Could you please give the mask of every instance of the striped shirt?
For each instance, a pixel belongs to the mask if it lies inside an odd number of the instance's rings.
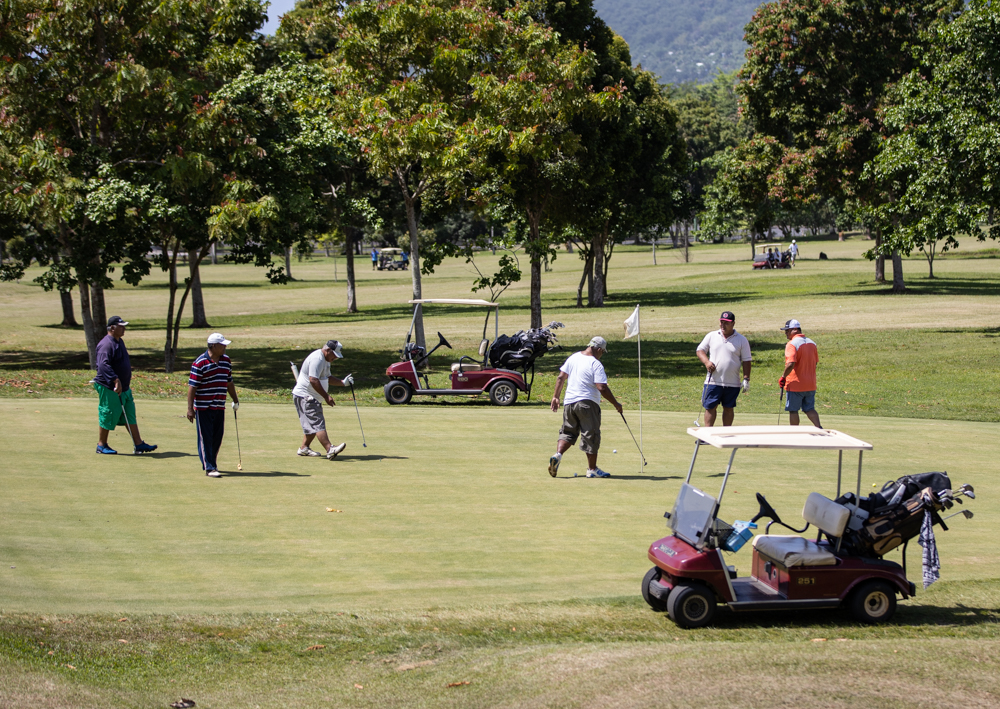
[[[217,363],[212,361],[210,354],[207,350],[197,358],[192,365],[188,384],[195,389],[195,397],[194,406],[195,410],[214,409],[224,409],[227,398],[227,385],[232,382],[232,367],[229,355],[223,354]]]

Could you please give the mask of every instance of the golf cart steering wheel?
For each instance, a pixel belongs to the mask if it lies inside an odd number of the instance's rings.
[[[758,514],[752,518],[751,522],[755,522],[762,517],[772,519],[768,523],[765,529],[765,534],[768,534],[771,525],[776,523],[787,528],[792,531],[798,533],[803,533],[809,528],[808,522],[805,527],[801,529],[796,529],[785,523],[781,520],[774,509],[762,494],[758,492],[756,498],[760,507]]]
[[[438,332],[439,342],[439,346],[443,345],[450,349],[454,349],[452,347],[440,332]]]

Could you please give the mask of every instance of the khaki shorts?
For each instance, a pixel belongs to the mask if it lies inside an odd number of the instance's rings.
[[[306,435],[314,434],[326,430],[324,417],[321,403],[312,397],[307,397],[293,396],[293,401],[303,430]]]
[[[596,454],[600,446],[601,438],[600,428],[601,424],[601,409],[599,403],[587,400],[567,404],[563,407],[564,415],[563,423],[559,433],[559,440],[567,441],[572,445],[579,438],[581,450],[587,454]]]

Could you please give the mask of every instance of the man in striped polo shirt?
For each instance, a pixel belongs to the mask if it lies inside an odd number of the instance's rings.
[[[818,359],[818,349],[816,343],[802,334],[801,324],[796,319],[790,319],[780,329],[784,331],[788,341],[785,348],[785,367],[782,376],[779,380],[779,386],[786,391],[786,405],[785,410],[789,412],[789,425],[798,425],[800,420],[798,411],[802,410],[815,427],[821,428],[820,420],[815,408],[815,395],[817,387],[816,370]]]
[[[207,340],[208,349],[193,362],[189,379],[187,419],[196,422],[198,453],[207,477],[222,477],[217,468],[217,455],[223,439],[227,393],[233,397],[232,407],[235,413],[239,407],[238,397],[232,379],[232,366],[230,358],[225,354],[227,346],[232,343],[219,333],[213,333]]]

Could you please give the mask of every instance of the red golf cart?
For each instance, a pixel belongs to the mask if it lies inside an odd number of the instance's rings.
[[[964,496],[975,499],[971,485],[952,492],[947,474],[933,473],[901,478],[882,489],[891,499],[875,492],[863,499],[860,494],[862,453],[873,446],[838,431],[808,427],[749,426],[687,429],[696,440],[691,464],[672,511],[664,515],[673,533],[651,544],[647,557],[655,564],[642,581],[642,596],[655,611],[668,613],[672,620],[683,628],[703,627],[712,621],[718,602],[736,611],[849,608],[858,621],[872,624],[888,621],[895,612],[897,593],[905,599],[916,594],[916,586],[907,580],[905,564],[906,543],[920,532],[925,515],[946,530],[939,513]],[[784,523],[759,492],[760,513],[751,520],[726,523],[717,517],[736,451],[743,448],[838,451],[837,495],[834,500],[814,491],[807,496],[802,514],[807,526],[797,530]],[[689,484],[700,446],[732,450],[717,499]],[[843,451],[858,451],[858,479],[856,492],[840,495]],[[735,552],[752,537],[753,549],[750,576],[739,577],[734,566],[728,566],[722,552]],[[811,526],[818,530],[814,538],[766,534],[753,536],[757,519],[769,517],[768,529],[775,523],[802,534]],[[883,554],[903,544],[903,565],[882,558]],[[933,481],[920,490],[925,480]]]
[[[534,376],[534,360],[556,346],[556,338],[552,331],[562,323],[552,323],[546,328],[519,333],[511,337],[499,334],[498,324],[499,304],[483,300],[466,299],[421,299],[408,301],[414,306],[414,317],[399,361],[389,366],[386,371],[391,380],[384,387],[385,398],[391,404],[396,405],[409,403],[413,396],[478,396],[488,394],[492,405],[509,406],[517,401],[519,391],[525,393],[529,399]],[[486,337],[489,313],[484,323],[483,338],[478,349],[478,356],[461,356],[452,366],[447,387],[432,387],[428,373],[419,370],[434,352],[442,346],[452,349],[445,337],[438,331],[439,342],[428,352],[410,341],[418,309],[428,304],[488,307],[493,310],[495,329],[493,345]],[[530,368],[531,377],[526,376]]]

